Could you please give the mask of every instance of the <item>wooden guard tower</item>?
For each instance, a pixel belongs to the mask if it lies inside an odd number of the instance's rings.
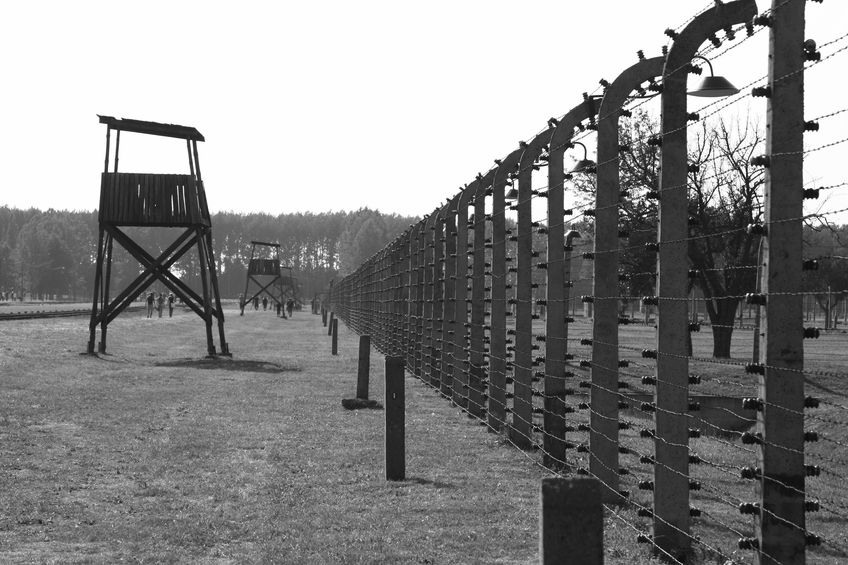
[[[285,307],[285,301],[289,298],[297,299],[296,280],[293,276],[291,267],[281,265],[280,244],[255,241],[251,241],[252,246],[250,259],[248,267],[244,295],[244,301],[246,305],[250,304],[254,298],[261,296],[264,291],[276,304]],[[251,281],[259,288],[254,294],[248,295]],[[260,249],[260,255],[270,255],[272,258],[256,258],[258,245]],[[263,275],[264,284],[256,278]],[[269,281],[268,276],[272,277]]]
[[[100,324],[99,353],[106,350],[108,324],[152,284],[158,280],[204,320],[206,327],[208,355],[216,355],[212,332],[213,318],[217,320],[220,342],[220,355],[230,355],[224,332],[224,317],[221,305],[212,246],[211,223],[199,165],[197,141],[206,141],[200,132],[192,127],[99,116],[100,123],[106,124],[106,158],[102,175],[99,211],[99,232],[88,353],[94,353],[96,330]],[[185,139],[188,153],[189,174],[118,173],[118,158],[121,131]],[[122,291],[110,299],[110,282],[113,242],[117,242],[142,264],[143,271]],[[184,228],[183,233],[166,249],[155,257],[133,240],[123,229],[128,226]],[[169,271],[170,267],[195,246],[198,251],[202,296]],[[109,173],[110,139],[112,130],[116,132],[113,171]]]

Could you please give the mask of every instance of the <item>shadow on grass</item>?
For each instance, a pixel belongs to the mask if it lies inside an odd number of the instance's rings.
[[[808,377],[804,377],[804,383],[813,387],[831,394],[837,396],[848,398],[848,393],[847,393],[833,389],[813,381]]]
[[[232,371],[264,373],[274,373],[292,372],[301,371],[300,367],[293,365],[283,365],[276,363],[265,361],[237,360],[222,358],[205,358],[201,359],[183,359],[171,361],[165,361],[154,364],[159,367],[174,367]]]
[[[407,477],[403,480],[389,483],[395,486],[406,486],[413,484],[424,486],[431,486],[438,489],[446,489],[455,488],[452,484],[439,481],[435,481],[418,477]]]

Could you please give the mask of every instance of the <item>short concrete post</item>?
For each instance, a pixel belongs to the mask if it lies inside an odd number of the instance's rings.
[[[321,315],[323,327],[327,327],[328,320],[327,319],[327,311],[326,309],[322,307],[321,310]]]
[[[332,355],[338,355],[338,319],[332,319],[331,327],[332,343]]]
[[[385,401],[386,423],[385,446],[386,480],[404,480],[405,476],[405,387],[404,376],[405,370],[403,357],[386,357],[385,369]]]
[[[603,561],[603,513],[600,484],[597,479],[585,477],[574,478],[546,478],[542,480],[541,491],[540,534],[540,559],[542,565],[601,565]]]
[[[332,310],[329,315],[329,322],[328,335],[332,335],[332,324],[334,320],[334,313]]]
[[[359,344],[358,376],[356,398],[364,400],[368,400],[369,388],[370,356],[371,341],[369,335],[361,335]]]

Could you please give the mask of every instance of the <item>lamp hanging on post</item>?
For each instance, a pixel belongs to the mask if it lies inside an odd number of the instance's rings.
[[[575,141],[571,144],[582,146],[584,153],[583,159],[579,160],[569,172],[570,173],[587,173],[594,172],[597,166],[596,162],[590,159],[588,159],[586,146],[580,142]]]
[[[710,76],[704,77],[698,87],[686,93],[691,96],[708,97],[724,97],[733,95],[738,93],[739,89],[734,86],[729,80],[722,76],[715,76],[711,62],[705,57],[696,54],[692,59],[701,59],[707,63],[710,72]]]

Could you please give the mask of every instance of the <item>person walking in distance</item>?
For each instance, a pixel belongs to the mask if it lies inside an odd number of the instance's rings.
[[[268,299],[266,295],[262,300],[263,310],[267,310],[268,304]]]
[[[244,314],[245,302],[245,298],[243,294],[239,294],[238,300],[239,300],[240,315],[243,316]]]
[[[173,293],[170,293],[168,297],[169,318],[170,317],[172,317],[174,308],[175,297]]]
[[[164,304],[164,294],[160,292],[158,295],[157,300],[157,305],[158,317],[161,318]]]
[[[294,300],[290,298],[287,302],[286,304],[287,314],[288,312],[288,317],[291,318],[292,316],[294,305]]]
[[[147,317],[148,319],[152,317],[153,310],[154,306],[154,294],[153,292],[149,292],[147,296]]]

